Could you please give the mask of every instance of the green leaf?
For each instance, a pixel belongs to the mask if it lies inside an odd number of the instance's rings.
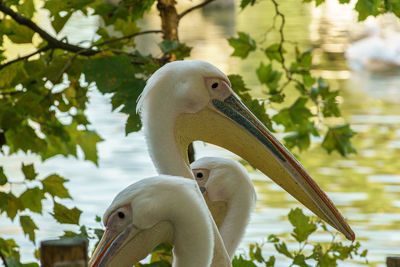
[[[4,192],[0,192],[0,214],[4,211],[6,211],[8,203],[8,194]]]
[[[275,60],[281,63],[282,63],[283,59],[281,55],[280,50],[281,48],[282,54],[286,52],[282,46],[282,49],[279,43],[275,43],[266,48],[265,51],[266,56],[272,61]]]
[[[293,258],[293,256],[289,251],[286,244],[283,242],[279,243],[275,243],[274,246],[277,252],[283,255],[284,255],[289,258]]]
[[[256,48],[256,42],[246,33],[242,32],[238,32],[238,38],[234,38],[232,37],[228,39],[230,46],[234,48],[234,51],[231,56],[236,56],[245,59],[252,50],[253,52]]]
[[[8,181],[6,175],[4,173],[3,167],[0,167],[0,186],[5,185],[7,182]]]
[[[32,18],[35,10],[34,1],[32,0],[23,0],[25,1],[21,4],[19,4],[17,8],[19,13],[20,13],[24,16],[30,19]]]
[[[22,170],[24,174],[25,178],[25,179],[30,180],[34,180],[36,178],[37,174],[36,172],[35,174],[34,166],[33,164],[25,165],[22,163]]]
[[[261,247],[257,244],[251,244],[250,247],[249,252],[249,256],[251,260],[255,260],[261,263],[264,262],[264,259],[261,253]]]
[[[124,36],[131,35],[140,31],[140,28],[138,28],[135,21],[128,21],[118,18],[114,23],[114,29],[117,31],[121,32]]]
[[[297,254],[294,258],[292,264],[295,265],[302,267],[309,267],[311,266],[307,264],[305,260],[306,260],[305,256],[301,254]]]
[[[33,187],[35,188],[28,189],[21,194],[19,198],[23,207],[37,213],[42,213],[42,199],[44,199],[44,192],[40,189],[37,187]]]
[[[30,240],[34,243],[35,243],[35,234],[34,230],[38,228],[32,219],[28,216],[20,216],[20,224],[23,230],[25,235],[28,235]]]
[[[186,44],[176,42],[168,40],[165,40],[158,45],[163,53],[167,53],[175,55],[177,60],[180,60],[185,58],[189,56],[192,48],[187,46]]]
[[[99,142],[103,141],[103,140],[96,132],[88,130],[84,130],[86,131],[79,131],[79,134],[75,136],[76,140],[76,141],[82,149],[85,155],[85,160],[89,160],[98,165],[97,144]]]
[[[7,36],[12,42],[17,44],[30,43],[32,42],[32,38],[34,34],[34,31],[27,27],[19,24],[13,20],[7,19],[6,19],[1,22],[3,25],[1,26],[7,29]]]
[[[303,82],[306,87],[308,87],[314,84],[315,83],[315,79],[312,77],[310,72],[309,71],[305,71],[302,75]]]
[[[43,191],[48,193],[54,197],[65,198],[71,198],[71,197],[68,191],[64,185],[64,183],[69,180],[67,180],[56,174],[51,174],[43,180],[42,179]]]
[[[14,239],[4,239],[0,237],[0,250],[5,257],[8,258],[13,258],[19,261],[20,258],[19,247],[16,243]]]
[[[329,128],[329,129],[323,141],[322,146],[325,149],[330,153],[336,149],[342,156],[346,156],[351,153],[356,153],[356,151],[352,144],[350,140],[355,134],[355,132],[351,130],[349,124],[345,124]]]
[[[366,257],[368,252],[368,251],[366,248],[360,255],[360,257]]]
[[[255,4],[256,0],[241,0],[240,7],[242,9],[246,8],[248,5],[254,6],[253,5]]]
[[[95,1],[93,0],[71,0],[67,1],[57,0],[47,0],[46,2],[45,0],[44,8],[48,9],[50,12],[52,17],[53,16],[57,14],[58,14],[62,11],[71,13],[71,12],[79,10],[85,14],[87,13],[86,11],[87,5]]]
[[[31,263],[25,263],[21,265],[24,267],[40,267],[38,263],[34,262],[29,262]]]
[[[317,227],[315,223],[311,221],[309,217],[303,214],[302,210],[298,208],[291,210],[288,216],[290,222],[294,227],[293,233],[291,234],[299,243],[303,242],[307,240],[310,234],[311,234],[317,230]]]
[[[61,238],[74,237],[80,237],[89,238],[88,232],[87,231],[86,226],[82,225],[80,228],[80,232],[68,231],[64,231],[64,235],[60,237],[63,237]]]
[[[267,85],[270,94],[276,94],[279,87],[279,82],[281,78],[282,74],[281,72],[273,70],[272,68],[272,64],[266,65],[264,65],[261,61],[260,65],[256,71],[258,79],[259,79],[260,83]]]
[[[271,121],[266,111],[264,102],[256,99],[253,99],[249,93],[247,93],[250,89],[247,88],[241,76],[239,75],[230,75],[228,76],[232,84],[232,88],[234,92],[238,95],[240,99],[247,108],[249,108],[252,113],[267,127],[272,131],[272,126]]]
[[[356,6],[355,5],[355,10],[359,12],[358,20],[361,21],[365,20],[368,16],[373,15],[371,16],[376,16],[379,14],[379,10],[378,9],[381,3],[381,0],[358,0]]]
[[[111,101],[113,111],[122,105],[124,106],[120,111],[130,115],[136,115],[136,103],[139,96],[142,92],[146,84],[146,82],[142,79],[133,79],[128,82],[123,83],[115,90],[115,94],[113,95]]]
[[[109,93],[115,91],[122,83],[129,82],[136,79],[134,76],[135,71],[128,56],[118,55],[120,56],[108,56],[96,58],[91,58],[85,61],[84,60],[83,71],[86,76],[86,80],[89,82],[95,82],[100,92],[105,93]]]
[[[30,126],[24,125],[19,125],[19,127],[9,129],[5,132],[5,136],[7,141],[7,144],[10,148],[10,155],[20,150],[27,152],[29,151],[34,152],[42,152],[46,150],[46,142],[42,139],[37,136],[35,132]]]
[[[1,210],[5,210],[7,214],[8,217],[13,220],[17,214],[18,211],[22,211],[23,210],[23,206],[21,202],[21,200],[11,193],[7,193],[9,194],[2,194],[0,195],[0,199],[6,197],[6,201],[2,203],[5,205],[0,207],[3,209]]]
[[[285,126],[285,131],[291,131],[298,130],[298,127],[308,125],[310,116],[312,118],[312,114],[306,105],[308,98],[304,97],[299,97],[290,107],[280,110],[278,114],[277,114],[272,118],[276,123],[281,124]]]
[[[270,256],[268,261],[265,262],[265,267],[273,267],[275,266],[276,258],[274,256]]]
[[[23,62],[17,62],[13,64],[1,69],[0,72],[0,78],[1,76],[0,83],[0,89],[5,89],[14,85],[15,84],[20,82],[20,79],[24,74]],[[1,22],[0,25],[0,31],[2,30],[1,27]]]
[[[232,262],[232,267],[257,267],[251,260],[247,260],[242,257],[242,255],[238,256],[240,257],[235,256]]]
[[[130,114],[126,122],[125,129],[125,134],[127,135],[132,132],[136,132],[140,130],[142,126],[142,124],[140,116],[137,114]]]
[[[280,240],[276,235],[272,234],[271,233],[268,237],[268,242],[273,243],[278,243]]]
[[[72,13],[68,13],[63,16],[59,16],[61,15],[58,13],[54,15],[51,22],[53,28],[57,34],[63,29],[65,25],[71,17]]]
[[[55,202],[54,201],[54,206],[52,216],[60,223],[70,224],[74,224],[79,225],[79,221],[82,211],[75,207],[71,209],[70,209],[59,203]]]
[[[233,91],[238,94],[250,91],[246,86],[241,75],[233,74],[232,75],[228,75],[228,77],[231,83]]]

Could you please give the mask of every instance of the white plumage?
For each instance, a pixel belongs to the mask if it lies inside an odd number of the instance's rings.
[[[226,148],[239,155],[266,174],[315,213],[342,232],[350,239],[354,239],[354,234],[337,209],[303,167],[290,153],[269,131],[240,101],[235,95],[227,76],[214,66],[205,61],[173,61],[158,69],[149,80],[138,102],[150,155],[157,169],[162,176],[141,182],[122,191],[105,214],[104,219],[106,231],[90,262],[90,266],[124,266],[110,264],[114,262],[134,263],[145,257],[157,242],[173,239],[176,251],[174,261],[175,266],[200,266],[198,261],[191,263],[187,258],[192,252],[192,245],[182,242],[191,235],[197,235],[203,231],[209,237],[199,249],[206,260],[210,248],[205,248],[206,241],[210,240],[207,228],[210,224],[213,241],[213,250],[211,266],[231,266],[231,257],[238,244],[248,220],[249,213],[254,203],[254,190],[245,172],[240,166],[231,162],[220,160],[221,165],[212,165],[212,159],[198,162],[211,167],[208,188],[211,201],[221,199],[228,203],[228,211],[225,219],[220,228],[224,236],[229,255],[216,225],[209,212],[198,203],[204,203],[197,185],[189,179],[187,184],[193,186],[185,194],[186,182],[182,181],[182,190],[178,181],[168,184],[169,179],[165,175],[179,176],[182,178],[195,179],[187,160],[187,148],[191,141],[203,140]],[[127,212],[126,221],[131,223],[120,224],[118,220],[120,211]],[[240,222],[232,222],[239,216],[234,207],[245,213]],[[190,208],[184,203],[188,199],[189,204],[200,205],[197,209]],[[200,218],[194,220],[185,217],[192,217],[198,210]],[[240,175],[233,181],[226,181],[226,178]],[[208,220],[204,220],[204,211],[208,212]],[[237,231],[236,236],[230,236],[233,231]],[[187,226],[187,222],[192,225],[191,231]],[[173,220],[176,227],[170,228]],[[151,232],[148,227],[157,227]],[[208,266],[209,261],[205,261],[203,266]],[[131,236],[134,229],[137,236]],[[167,181],[158,181],[164,177]]]
[[[204,157],[192,163],[191,167],[197,182],[201,188],[205,188],[202,191],[206,192],[210,201],[223,201],[227,203],[227,208],[225,217],[222,223],[218,228],[229,256],[232,259],[237,248],[243,236],[256,200],[256,195],[254,187],[244,167],[236,161],[228,159],[212,157]]]
[[[214,244],[210,214],[194,180],[164,175],[145,179],[129,186],[117,195],[103,216],[103,221],[109,233],[127,236],[119,242],[113,243],[108,249],[113,255],[108,261],[90,262],[94,266],[131,266],[141,259],[147,256],[155,246],[162,242],[170,242],[174,248],[174,267],[185,267],[190,266],[199,267],[210,266],[212,260]]]

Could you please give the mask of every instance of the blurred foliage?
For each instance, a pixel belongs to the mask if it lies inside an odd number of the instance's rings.
[[[148,77],[161,66],[172,60],[187,58],[190,54],[191,48],[182,43],[165,39],[159,43],[160,53],[145,55],[136,48],[135,39],[146,34],[159,34],[161,30],[142,30],[137,23],[157,1],[153,0],[140,1],[124,0],[118,2],[94,0],[47,0],[42,8],[48,11],[53,31],[60,33],[74,13],[80,13],[86,16],[97,16],[100,21],[95,40],[86,40],[84,47],[69,43],[67,38],[57,39],[35,24],[32,19],[37,13],[39,6],[34,0],[0,0],[0,150],[6,157],[18,153],[35,155],[43,161],[56,156],[78,157],[78,149],[82,150],[85,159],[98,165],[97,144],[103,140],[99,134],[90,129],[90,122],[85,115],[90,91],[95,90],[111,96],[112,108],[128,115],[125,130],[126,134],[140,130],[141,122],[136,110],[136,100],[143,88]],[[345,156],[356,151],[350,141],[354,133],[347,124],[337,125],[328,125],[328,118],[341,116],[337,99],[339,91],[332,91],[324,79],[312,76],[312,50],[302,51],[284,39],[283,31],[285,19],[276,0],[271,0],[281,23],[279,27],[272,29],[280,34],[280,42],[263,44],[253,39],[249,33],[239,32],[237,37],[228,38],[228,42],[234,48],[232,56],[244,58],[260,49],[265,56],[255,71],[260,83],[265,89],[266,99],[255,99],[239,74],[233,74],[229,76],[235,91],[244,102],[271,131],[283,130],[286,134],[284,140],[289,148],[308,149],[312,136],[324,136],[322,147],[329,152],[336,151]],[[12,222],[18,221],[24,234],[36,245],[35,232],[39,227],[31,217],[32,213],[42,214],[49,212],[58,223],[79,225],[81,236],[90,236],[86,228],[78,222],[82,211],[75,207],[67,207],[61,203],[63,199],[70,199],[71,195],[65,185],[68,180],[55,173],[44,177],[36,172],[33,164],[21,164],[24,180],[16,180],[7,176],[7,170],[0,166],[0,213],[5,214]],[[355,7],[360,20],[386,12],[392,12],[399,16],[400,5],[396,1],[359,0]],[[20,266],[19,246],[12,240],[0,239],[0,251],[8,266]],[[6,58],[5,39],[9,45],[28,44],[36,48],[31,53],[14,59]],[[286,103],[285,92],[289,84],[293,85],[299,93],[298,99],[292,103]],[[248,8],[257,4],[257,0],[242,0],[239,7]],[[284,54],[293,50],[296,56],[294,62],[288,62]],[[100,229],[94,229],[93,236],[101,235]],[[21,192],[14,189],[21,186],[25,189]],[[315,5],[321,4],[323,0],[316,0]],[[71,236],[74,232],[66,232],[65,236]],[[45,200],[48,207],[42,207]],[[347,4],[348,0],[338,0]],[[276,113],[266,113],[273,109]],[[38,266],[34,263],[25,266]]]
[[[303,213],[301,209],[297,208],[291,210],[288,215],[289,220],[294,228],[290,234],[297,244],[298,250],[290,250],[285,240],[274,235],[268,236],[268,243],[272,244],[278,254],[291,262],[290,266],[310,267],[308,266],[329,267],[339,266],[341,261],[348,260],[356,258],[360,262],[368,263],[367,258],[368,250],[362,250],[359,242],[353,242],[347,245],[340,241],[336,241],[336,235],[329,231],[325,223],[319,220],[314,220]],[[279,263],[275,256],[270,256],[267,260],[262,254],[262,245],[256,244],[251,244],[249,248],[248,259],[243,255],[235,256],[233,263],[233,267],[249,267],[258,266],[254,263],[263,264],[267,267],[274,266]],[[310,235],[316,232],[318,229],[330,234],[332,237],[331,242],[325,244],[323,243],[313,242],[309,240]]]
[[[381,14],[388,13],[392,13],[396,15],[396,16],[400,18],[400,5],[399,1],[395,0],[358,0],[355,6],[355,9],[358,13],[358,20],[361,21],[365,20],[368,16],[373,16],[375,17]],[[318,6],[326,1],[324,0],[315,0],[315,5]],[[346,4],[350,3],[350,0],[337,0],[342,4]],[[303,2],[313,2],[313,0],[303,0]],[[243,0],[241,2],[247,2],[249,1]]]
[[[368,250],[362,250],[359,242],[350,242],[346,241],[347,245],[341,241],[337,241],[338,237],[333,233],[329,231],[325,223],[314,218],[305,215],[300,208],[290,210],[288,217],[293,229],[290,235],[294,240],[285,240],[274,235],[268,236],[268,243],[273,245],[278,255],[282,256],[291,262],[289,265],[287,262],[280,262],[276,256],[264,257],[262,251],[262,245],[256,243],[249,245],[248,255],[235,255],[232,261],[233,267],[254,267],[259,266],[272,267],[276,264],[280,266],[284,265],[291,266],[310,267],[308,266],[329,267],[339,266],[340,262],[347,260],[357,260],[358,263],[368,263],[367,258]],[[167,267],[172,266],[172,246],[166,243],[164,243],[155,248],[151,254],[150,263],[139,263],[134,266],[138,267]],[[326,243],[321,243],[310,241],[310,236],[318,231],[321,231],[332,236],[331,241]],[[289,242],[293,242],[297,243],[298,250],[290,250],[288,247]]]

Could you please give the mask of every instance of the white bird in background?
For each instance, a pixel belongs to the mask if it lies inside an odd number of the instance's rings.
[[[221,201],[227,204],[226,214],[217,216],[224,218],[218,228],[224,243],[228,255],[232,259],[237,248],[243,236],[256,200],[256,193],[253,185],[244,167],[236,161],[228,159],[212,157],[205,157],[195,161],[191,165],[192,170],[196,180],[202,192],[207,195],[208,199],[213,202]]]
[[[179,176],[194,179],[187,158],[187,151],[190,143],[197,140],[208,142],[223,147],[240,156],[281,186],[285,190],[316,214],[345,235],[349,240],[354,240],[354,233],[335,206],[302,166],[293,156],[246,107],[240,101],[233,92],[228,77],[214,66],[206,62],[191,60],[168,63],[155,72],[148,81],[138,102],[138,108],[141,109],[142,121],[150,155],[157,169],[160,174]],[[110,233],[105,232],[105,236],[112,236],[107,239],[102,237],[101,243],[96,250],[92,262],[108,261],[113,259],[115,252],[109,253],[105,248],[112,246],[114,242],[122,242],[125,237],[117,233]],[[223,249],[223,242],[214,221],[212,220],[214,239],[214,255],[213,262],[221,262],[220,266],[229,266],[231,260],[226,252],[221,254],[215,252]],[[139,238],[134,241],[144,244],[148,240]]]
[[[349,45],[346,49],[345,56],[351,69],[359,71],[361,70],[374,71],[385,71],[400,67],[400,32],[390,31],[383,32],[380,26],[376,24],[368,25],[365,31],[367,36]]]
[[[102,239],[107,246],[98,245],[103,248],[95,252],[90,263],[91,266],[107,266],[130,267],[149,254],[153,248],[163,242],[170,242],[173,246],[173,267],[201,267],[210,266],[212,260],[214,244],[211,219],[208,209],[195,181],[171,176],[158,176],[144,179],[127,187],[117,195],[103,216],[103,222],[107,229]],[[102,257],[105,253],[108,257]]]

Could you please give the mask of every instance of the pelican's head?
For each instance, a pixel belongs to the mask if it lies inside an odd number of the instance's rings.
[[[174,109],[169,111],[177,115],[184,113],[195,113],[200,111],[206,107],[213,98],[222,101],[233,94],[230,82],[227,76],[217,68],[211,64],[203,61],[193,60],[186,60],[184,61],[176,61],[168,63],[158,70],[150,77],[142,94],[139,99],[137,107],[138,111],[142,110],[144,114],[155,105],[164,105],[170,103],[174,103]],[[158,97],[152,97],[155,93]]]
[[[103,216],[103,222],[106,228],[105,232],[94,253],[89,263],[89,267],[112,266],[131,266],[143,259],[158,245],[163,242],[169,242],[174,245],[174,250],[178,252],[184,250],[181,254],[190,251],[194,251],[196,255],[190,255],[191,260],[195,262],[193,266],[206,266],[211,260],[213,247],[212,230],[209,214],[195,181],[171,176],[159,176],[142,180],[127,187],[117,195]],[[190,244],[181,245],[185,242]]]
[[[195,161],[191,164],[191,168],[202,193],[207,192],[208,196],[211,201],[222,201],[229,202],[236,197],[241,196],[244,202],[243,198],[248,198],[247,202],[250,201],[254,206],[256,198],[256,195],[253,184],[247,174],[247,172],[241,164],[233,160],[214,157],[204,157]]]
[[[350,240],[354,240],[354,233],[335,206],[298,161],[246,107],[238,98],[233,91],[229,80],[226,75],[214,66],[206,62],[194,60],[190,61],[178,61],[167,64],[154,73],[148,81],[137,106],[142,112],[147,138],[153,141],[149,150],[154,150],[152,157],[161,172],[167,174],[193,177],[187,159],[187,151],[189,143],[199,140],[214,144],[223,147],[240,156],[265,174],[321,218],[340,231]],[[185,158],[186,162],[180,163],[172,156],[174,147],[178,147],[181,158]],[[167,148],[162,145],[172,138],[174,145]],[[163,166],[159,167],[162,160]]]

